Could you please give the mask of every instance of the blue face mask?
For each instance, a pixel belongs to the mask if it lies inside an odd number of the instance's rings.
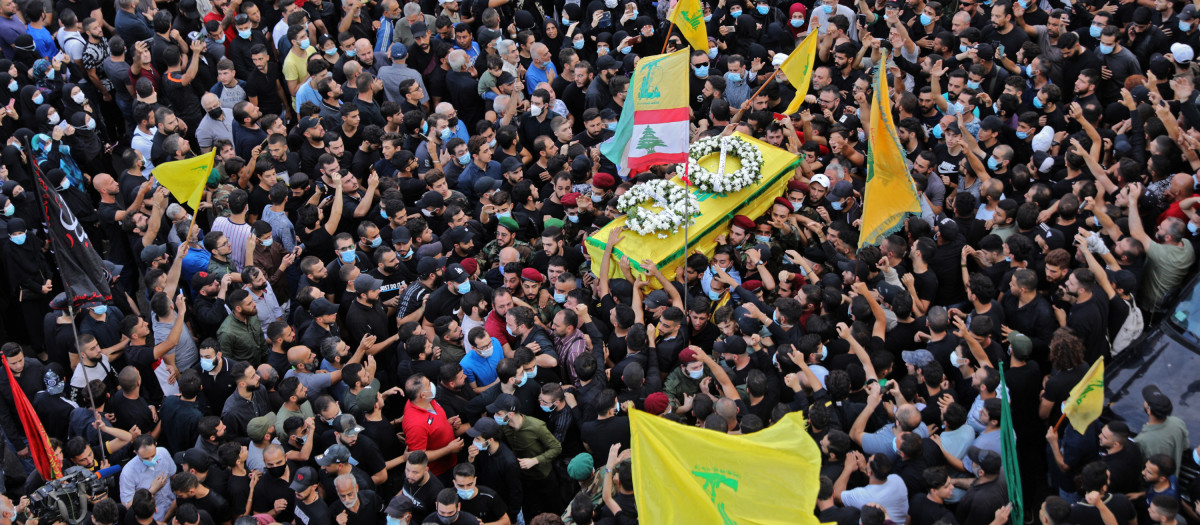
[[[1035,97],[1032,101],[1032,105],[1037,109],[1042,109],[1044,106],[1044,104],[1039,97]]]
[[[763,6],[759,5],[761,6],[756,6],[756,8],[757,12],[761,15],[766,15],[769,11],[769,6]]]
[[[635,9],[632,13],[632,19],[636,20],[638,18],[639,12],[636,10]]]
[[[238,30],[237,33],[239,37],[243,39],[247,39],[247,40],[251,38],[252,31],[249,29],[245,29],[247,30]]]
[[[325,53],[330,56],[336,55],[337,53],[337,48],[335,47],[336,48],[332,48],[325,50]]]
[[[1178,23],[1178,27],[1180,31],[1186,32],[1190,31],[1191,27],[1190,28],[1190,23],[1183,21],[1179,21]]]
[[[891,440],[891,447],[894,453],[898,455],[899,454],[898,447],[896,443],[896,439]]]
[[[455,489],[461,501],[462,500],[468,500],[472,498],[474,494],[474,490],[466,489]]]
[[[724,75],[727,81],[736,83],[742,81],[743,79],[742,75],[739,73],[728,72]]]
[[[831,203],[831,207],[836,211],[841,211],[843,207],[843,203],[840,201],[832,201]]]
[[[620,53],[627,55],[632,53],[632,46],[626,46],[619,49]]]
[[[48,80],[52,80],[55,78],[56,72],[55,70],[51,69],[46,72],[46,77]]]
[[[507,419],[499,415],[494,415],[493,417],[496,423],[501,426],[507,426]]]
[[[1098,46],[1101,54],[1107,55],[1112,53],[1115,49],[1115,45],[1106,45],[1102,44]]]
[[[485,441],[482,443],[474,443],[474,445],[478,450],[482,452],[487,450],[488,447]]]
[[[459,163],[465,165],[471,162],[471,158],[469,152],[466,152],[459,156],[457,159]]]
[[[490,148],[495,148],[496,144],[496,138],[495,140],[494,138],[490,140],[488,144]]]
[[[509,336],[516,337],[516,335],[511,328],[506,326],[506,330],[509,335]]]
[[[741,10],[734,11],[730,10],[730,16],[735,19],[737,19],[741,14]]]
[[[1026,0],[1018,0],[1018,3],[1023,9],[1027,9],[1029,6],[1029,2]]]
[[[770,242],[770,236],[756,235],[755,234],[755,238],[758,243],[767,244]]]
[[[703,369],[698,370],[690,371],[686,372],[691,380],[699,380],[703,375]]]
[[[215,367],[215,358],[212,359],[202,358],[200,360],[201,367],[204,372],[211,372]]]
[[[376,248],[379,247],[382,243],[382,237],[377,237],[372,240],[369,244],[372,248]]]
[[[1023,73],[1024,71],[1025,75],[1031,78],[1035,77],[1035,71],[1032,66],[1032,64],[1027,64],[1023,69]]]
[[[712,15],[711,14],[707,14],[704,16],[704,20],[706,23],[711,21],[712,17]]]
[[[708,53],[710,59],[715,59],[718,54],[718,50],[715,46],[711,48],[710,49]]]
[[[457,285],[457,292],[461,295],[468,293],[471,289],[471,284],[469,280]]]
[[[146,459],[141,459],[141,463],[145,466],[151,468],[155,467],[157,464],[157,458],[156,458],[148,460]]]
[[[387,213],[386,210],[385,210],[381,208],[380,210],[380,214],[382,218],[386,219],[390,218],[389,217]]]
[[[423,122],[422,121],[422,125],[421,132],[423,134],[427,134],[429,129],[429,125],[427,121]]]
[[[999,161],[993,156],[988,158],[987,165],[988,169],[995,171],[999,168]]]
[[[1099,38],[1102,33],[1102,27],[1095,25],[1091,25],[1089,28],[1089,35],[1094,38]]]
[[[823,362],[828,356],[828,348],[824,345],[822,345],[821,350],[821,356],[820,358]]]
[[[981,82],[970,81],[969,79],[966,83],[967,87],[974,90],[978,90],[981,86]]]
[[[919,18],[921,25],[926,26],[932,24],[933,20],[931,16],[925,14],[921,14]]]
[[[402,525],[402,523],[400,519],[385,515],[386,519],[386,525]]]
[[[565,217],[572,223],[578,223],[579,221],[579,216],[577,215],[569,215]]]
[[[541,410],[546,413],[549,413],[553,411],[553,407],[544,405],[539,405]]]
[[[105,315],[107,311],[107,305],[100,305],[93,308],[93,312],[97,315]],[[22,234],[22,238],[25,236]]]
[[[586,44],[585,40],[580,39],[582,40],[577,40],[573,41],[573,47],[577,50],[583,49],[585,42]]]
[[[709,74],[709,65],[705,65],[701,66],[698,66],[693,69],[697,77],[702,78],[706,78]]]
[[[1029,136],[1028,132],[1018,131],[1016,131],[1016,136],[1020,139],[1024,140],[1025,139]]]
[[[565,294],[559,293],[557,292],[553,294],[553,298],[556,303],[561,304],[565,303],[566,299],[567,298]]]
[[[827,4],[822,6],[823,9],[826,14],[832,14],[834,11],[834,6],[832,5]]]
[[[302,49],[306,49],[310,47],[311,41],[307,38],[304,39],[299,42],[299,47]]]
[[[261,241],[262,246],[265,247],[270,247],[273,243],[273,238],[269,238]]]
[[[1198,230],[1199,232],[1200,230],[1200,226],[1192,222],[1188,222],[1187,227],[1189,232],[1193,234],[1196,234]]]
[[[36,94],[35,95],[32,100],[34,104],[40,105],[44,102],[44,98],[42,94],[40,92]]]
[[[439,135],[442,141],[448,141],[453,135],[453,130],[447,127],[442,130]]]
[[[968,52],[969,47],[963,44],[959,44],[959,49],[960,53],[964,53]]]
[[[410,258],[413,256],[414,252],[414,250],[410,248],[403,257],[406,259]]]
[[[352,49],[351,50],[347,50],[345,53],[348,58],[352,58],[356,57],[356,50]]]
[[[351,263],[355,262],[356,254],[354,250],[347,250],[339,254],[340,258],[343,263]]]
[[[10,241],[17,245],[23,245],[26,240],[26,233],[22,233],[10,237]]]
[[[708,296],[711,301],[717,301],[721,298],[722,294],[711,290],[710,290],[706,292]]]
[[[565,16],[562,19],[562,24],[565,26],[569,26],[571,22],[569,18]]]
[[[606,124],[606,128],[609,130],[615,131],[617,126],[617,122],[609,122],[611,123]]]
[[[941,139],[943,135],[943,131],[940,123],[932,127],[931,133],[934,138]]]
[[[9,91],[12,92],[16,92],[18,89],[18,84],[16,80],[12,80],[8,86]]]
[[[507,212],[496,213],[497,218],[511,218],[512,214],[511,211],[505,211]]]
[[[798,28],[802,27],[804,23],[804,19],[800,18],[802,19],[792,19],[791,18],[790,23],[793,28]]]

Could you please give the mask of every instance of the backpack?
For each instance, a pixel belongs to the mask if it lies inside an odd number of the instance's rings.
[[[1144,320],[1142,311],[1136,304],[1136,300],[1126,301],[1130,308],[1129,314],[1114,338],[1112,346],[1112,356],[1115,357],[1124,350],[1143,333],[1144,327]]]

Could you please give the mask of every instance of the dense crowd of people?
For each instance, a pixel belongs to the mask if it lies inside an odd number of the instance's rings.
[[[1062,420],[1062,403],[1095,361],[1138,350],[1138,335],[1163,316],[1195,267],[1200,129],[1196,84],[1200,18],[1196,5],[1172,0],[856,0],[723,0],[702,2],[709,49],[690,51],[689,99],[693,139],[741,131],[799,156],[790,180],[762,217],[735,216],[712,247],[689,246],[676,271],[615,255],[632,232],[600,229],[618,217],[616,199],[637,182],[674,176],[673,165],[627,176],[599,151],[622,117],[637,59],[688,45],[668,20],[669,1],[576,0],[178,0],[0,0],[0,225],[6,286],[0,287],[2,348],[15,383],[0,377],[0,427],[4,452],[0,524],[37,522],[28,496],[42,485],[12,394],[20,388],[32,403],[63,467],[124,467],[88,505],[92,524],[635,524],[636,498],[672,495],[635,493],[630,457],[629,411],[636,410],[717,432],[748,435],[800,411],[823,457],[815,510],[822,523],[1006,524],[1011,511],[1001,453],[1003,402],[1011,408],[1026,520],[1047,524],[1199,523],[1200,484],[1177,477],[1200,461],[1169,395],[1149,386],[1140,428],[1110,413],[1080,431]],[[877,75],[892,85],[891,111],[922,209],[876,246],[859,247],[869,155],[866,138]],[[57,192],[104,260],[112,299],[72,305],[43,222],[43,192]],[[212,151],[217,159],[198,210],[187,208],[155,179],[155,167]],[[819,41],[811,83],[799,113],[782,115],[797,90],[777,67],[814,30]],[[605,249],[600,261],[583,248],[589,235]]]

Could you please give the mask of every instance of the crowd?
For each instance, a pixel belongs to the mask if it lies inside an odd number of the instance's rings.
[[[635,494],[630,457],[630,409],[719,432],[748,434],[799,411],[823,454],[816,510],[822,523],[1006,524],[1011,510],[1001,460],[1003,402],[1011,408],[1027,520],[1047,524],[1198,523],[1200,484],[1177,477],[1200,462],[1170,398],[1153,386],[1142,392],[1148,424],[1132,429],[1120,413],[1106,415],[1081,431],[1061,421],[1061,403],[1093,363],[1127,351],[1191,276],[1196,258],[1200,115],[1197,89],[1198,6],[1174,0],[857,0],[724,0],[703,2],[709,50],[690,52],[689,94],[693,139],[741,131],[799,156],[787,188],[761,217],[735,216],[710,256],[696,251],[672,274],[612,254],[634,233],[611,229],[602,261],[593,261],[582,242],[618,216],[616,200],[636,182],[674,175],[671,165],[625,176],[598,148],[614,135],[637,59],[687,45],[667,19],[669,1],[488,0],[115,0],[0,0],[0,188],[2,349],[16,384],[0,377],[0,427],[4,452],[0,524],[36,523],[27,496],[42,485],[12,395],[19,387],[32,402],[64,467],[124,467],[88,509],[93,525],[636,523],[636,498],[671,496]],[[887,75],[896,129],[922,208],[878,246],[859,247],[868,163],[866,136],[876,75]],[[47,238],[39,192],[58,192],[105,262],[112,299],[72,305]],[[184,206],[153,178],[158,165],[212,151],[217,161],[197,211]],[[811,85],[798,114],[782,115],[796,89],[776,67],[813,30],[820,36]]]

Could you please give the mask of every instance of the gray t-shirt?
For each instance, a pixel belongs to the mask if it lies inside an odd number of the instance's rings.
[[[168,352],[175,355],[176,368],[180,371],[190,368],[198,368],[199,361],[198,348],[190,330],[185,322],[176,346]],[[173,326],[173,322],[169,323],[161,322],[154,316],[153,328],[155,344],[159,344],[167,339]]]
[[[195,133],[199,146],[202,148],[212,147],[215,142],[219,139],[229,140],[232,144],[233,139],[232,135],[233,129],[233,117],[232,110],[227,107],[222,107],[222,111],[224,115],[223,120],[215,120],[206,114],[198,126]]]
[[[129,92],[128,87],[130,84],[130,68],[129,64],[123,61],[116,61],[109,59],[105,59],[101,64],[101,68],[104,72],[106,77],[112,86],[112,90],[119,99],[126,101],[132,101],[132,97]]]

